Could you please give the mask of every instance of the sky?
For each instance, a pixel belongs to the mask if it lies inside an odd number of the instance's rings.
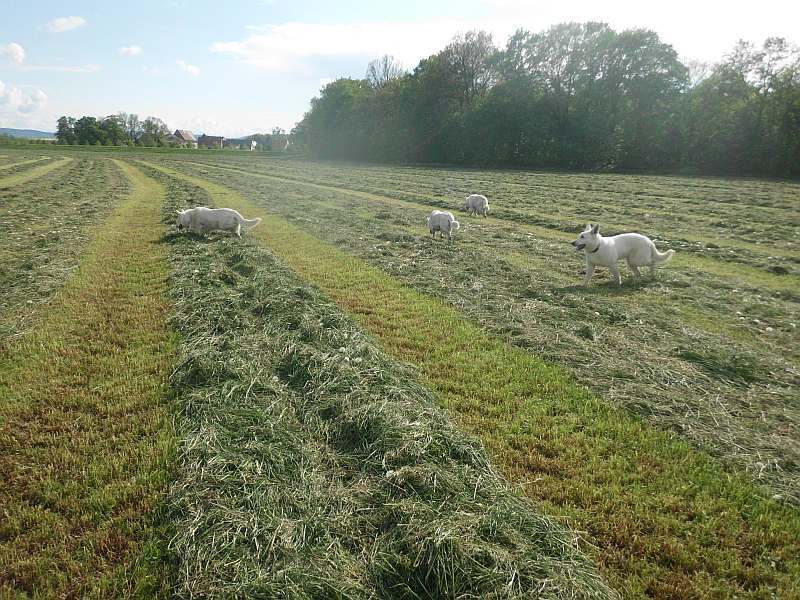
[[[134,3],[100,1],[0,0],[0,126],[53,131],[59,115],[101,117],[121,111],[162,118],[170,127],[231,137],[283,128],[289,131],[308,108],[309,102],[326,83],[340,77],[363,77],[370,59],[390,53],[410,70],[423,58],[442,49],[455,34],[477,28],[492,32],[495,45],[502,46],[517,27],[538,32],[560,22],[600,20],[619,30],[635,27],[653,29],[686,60],[718,61],[740,38],[761,44],[767,36],[781,36],[800,44],[800,2],[769,0],[758,2],[679,0],[658,3],[639,0],[563,0],[543,2],[520,0],[403,0],[399,1],[313,0],[140,0]]]

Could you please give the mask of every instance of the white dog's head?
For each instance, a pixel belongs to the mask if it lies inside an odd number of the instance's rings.
[[[589,223],[583,232],[578,237],[578,238],[571,243],[578,251],[585,249],[592,251],[598,247],[599,243],[599,224],[593,226]]]
[[[190,217],[189,213],[187,208],[187,210],[179,211],[177,213],[176,223],[178,228],[180,229],[184,227],[188,227],[190,223]]]

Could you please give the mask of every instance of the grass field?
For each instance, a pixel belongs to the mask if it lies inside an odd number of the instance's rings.
[[[800,291],[800,184],[768,181],[367,166],[259,158],[245,153],[63,153],[50,147],[37,152],[3,149],[0,163],[0,292],[3,360],[0,364],[0,435],[11,486],[0,498],[0,510],[9,515],[47,514],[53,533],[25,529],[23,516],[14,516],[0,538],[0,589],[16,594],[112,597],[120,595],[342,597],[653,597],[657,598],[796,597],[800,584],[800,354],[797,350]],[[679,254],[654,277],[614,287],[602,272],[588,289],[579,288],[581,259],[567,244],[587,221],[601,222],[606,235],[636,228]],[[241,241],[221,235],[179,235],[171,223],[174,209],[201,204],[233,207],[265,221]],[[487,193],[493,209],[488,219],[458,215],[463,227],[452,244],[428,238],[423,219],[432,208],[457,209],[466,192]],[[93,293],[98,268],[127,282],[101,312],[79,311],[71,298]],[[50,431],[58,413],[94,432],[77,443]],[[49,453],[69,455],[64,474],[42,462]],[[122,529],[123,551],[107,554],[109,531]],[[63,391],[52,387],[66,372],[82,373]],[[61,493],[57,507],[29,486]],[[142,277],[141,260],[170,278]],[[93,476],[62,483],[80,465]],[[66,347],[70,362],[49,364]],[[117,311],[130,315],[109,330]],[[94,360],[95,342],[109,359]],[[30,437],[14,435],[28,421]],[[78,536],[72,520],[84,513]]]

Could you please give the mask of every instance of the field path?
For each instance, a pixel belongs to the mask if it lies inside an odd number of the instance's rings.
[[[777,290],[785,290],[795,292],[800,289],[800,277],[789,275],[779,275],[751,266],[719,260],[687,251],[679,251],[676,256],[665,268],[677,268],[682,266],[727,278],[735,279],[756,287],[763,286]],[[423,204],[348,188],[305,181],[292,177],[280,175],[270,175],[242,169],[188,161],[182,161],[196,166],[234,172],[244,175],[272,181],[295,184],[299,186],[313,189],[334,191],[369,201],[382,203],[427,212],[437,208],[448,209],[448,207],[437,203]],[[576,235],[555,229],[499,218],[492,216],[486,219],[485,226],[527,232],[541,238],[564,242],[573,240]],[[788,251],[774,248],[761,250],[781,255],[789,255]]]
[[[0,179],[0,189],[6,188],[23,184],[45,175],[58,168],[70,163],[73,159],[64,157],[56,160],[47,164],[24,171],[20,173],[5,177]]]
[[[164,188],[127,164],[115,161],[132,183],[133,191],[98,231],[78,269],[44,311],[36,316],[33,331],[0,350],[0,512],[0,596],[19,594],[41,597],[124,597],[135,593],[154,598],[162,585],[157,563],[142,559],[159,555],[154,545],[157,511],[164,495],[174,438],[162,399],[176,344],[166,322],[170,307],[165,297],[168,268],[161,239]]]
[[[549,513],[561,516],[572,529],[586,532],[589,552],[597,559],[609,581],[627,597],[678,597],[759,596],[773,592],[790,598],[800,572],[800,514],[763,497],[746,476],[727,473],[712,458],[610,406],[579,387],[560,369],[544,363],[525,350],[510,346],[471,323],[453,307],[400,284],[397,280],[253,205],[241,195],[225,187],[148,162],[147,166],[196,185],[212,195],[215,205],[235,208],[250,218],[260,216],[263,224],[246,234],[260,240],[305,279],[332,298],[378,339],[387,353],[417,366],[423,383],[432,389],[464,429],[480,437],[500,467]]]

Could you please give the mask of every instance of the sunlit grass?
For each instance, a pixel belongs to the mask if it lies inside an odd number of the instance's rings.
[[[0,189],[10,188],[9,187],[21,185],[27,182],[43,176],[71,162],[74,159],[66,158],[60,158],[41,166],[29,168],[18,173],[4,176],[0,176]]]
[[[387,352],[418,367],[423,380],[466,429],[482,438],[495,461],[550,513],[561,515],[572,528],[587,532],[588,546],[613,584],[627,596],[684,597],[767,596],[792,597],[800,572],[800,514],[771,500],[743,474],[729,473],[707,455],[596,398],[575,383],[559,368],[544,363],[524,350],[510,346],[472,324],[451,306],[402,285],[388,275],[344,253],[255,206],[236,193],[217,184],[160,167],[165,172],[194,183],[212,194],[216,205],[233,207],[250,217],[261,216],[265,221],[251,232],[305,278],[334,299],[380,340]]]
[[[165,405],[165,382],[174,357],[175,341],[167,326],[168,303],[165,298],[167,270],[164,248],[158,243],[164,232],[160,220],[163,189],[127,165],[120,165],[133,184],[133,192],[98,231],[79,268],[43,312],[35,315],[32,330],[1,351],[0,366],[0,478],[0,595],[26,595],[37,598],[157,596],[163,589],[164,566],[159,557],[163,549],[160,514],[174,448],[174,435]]]
[[[167,238],[173,270],[170,293],[176,305],[175,324],[182,336],[179,365],[173,376],[180,442],[171,496],[176,534],[170,546],[176,565],[178,597],[311,598],[599,598],[612,596],[592,565],[577,551],[573,534],[545,516],[498,475],[479,443],[460,432],[408,369],[387,357],[337,306],[302,280],[248,234],[242,240],[226,234],[192,235],[171,230]],[[174,223],[174,210],[210,202],[206,194],[190,184],[159,174],[169,190],[165,220]]]

